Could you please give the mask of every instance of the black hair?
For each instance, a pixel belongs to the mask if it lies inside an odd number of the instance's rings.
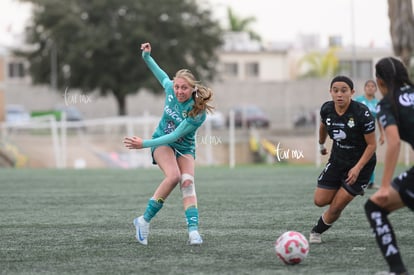
[[[349,77],[341,75],[337,75],[339,76],[335,76],[332,80],[330,86],[331,89],[333,85],[333,83],[338,82],[344,82],[349,86],[351,90],[354,88],[353,82]]]
[[[382,79],[387,87],[389,92],[394,92],[395,89],[401,87],[405,85],[409,85],[414,86],[408,75],[408,71],[403,63],[399,60],[395,58],[391,57],[386,57],[378,61],[375,66],[376,73],[376,77]]]
[[[396,102],[396,98],[395,91],[401,87],[407,85],[414,86],[408,75],[408,71],[403,63],[399,60],[395,58],[391,57],[387,57],[381,59],[376,63],[375,68],[376,77],[382,80],[386,86],[388,91],[386,97],[389,97],[391,100],[395,116],[398,122],[399,119]]]

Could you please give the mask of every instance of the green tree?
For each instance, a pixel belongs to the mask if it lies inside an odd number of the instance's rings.
[[[24,53],[30,63],[30,73],[35,83],[48,83],[53,82],[62,93],[66,86],[86,93],[98,90],[102,96],[113,95],[117,102],[119,115],[126,115],[126,99],[128,95],[136,93],[143,87],[155,92],[160,92],[160,86],[149,72],[141,58],[140,43],[151,42],[154,56],[166,72],[172,77],[178,69],[189,68],[201,81],[213,80],[218,59],[215,53],[216,48],[221,45],[221,29],[218,22],[212,20],[211,11],[197,5],[195,0],[150,0],[68,0],[64,1],[52,0],[20,0],[33,3],[33,22],[26,30],[26,42],[33,46],[34,50]]]
[[[339,67],[339,63],[338,59],[336,55],[336,48],[330,48],[326,54],[318,52],[312,52],[306,55],[300,59],[299,64],[299,68],[305,72],[299,77],[304,78],[317,78],[328,77],[332,76],[338,72]]]
[[[234,13],[234,11],[229,7],[228,6],[227,12],[229,24],[229,31],[236,32],[247,32],[252,40],[262,41],[261,40],[261,36],[255,32],[250,28],[250,25],[255,22],[256,22],[256,18],[254,17],[250,17],[242,18]]]

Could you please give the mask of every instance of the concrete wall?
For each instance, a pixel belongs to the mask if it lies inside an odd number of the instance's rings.
[[[127,158],[131,157],[136,166],[143,167],[152,167],[149,149],[130,151],[123,147],[122,140],[125,135],[125,131],[117,131],[113,129],[104,134],[96,134],[85,132],[69,131],[67,139],[65,168],[74,168],[77,162],[82,161],[86,167],[91,168],[122,167]],[[311,164],[323,166],[328,161],[328,156],[320,156],[317,152],[317,140],[316,133],[310,131],[299,133],[292,132],[288,133],[281,133],[277,131],[264,130],[259,133],[259,141],[265,138],[273,143],[278,149],[278,153],[272,156],[261,153],[260,159],[273,165],[290,164]],[[51,136],[41,132],[17,131],[8,133],[6,140],[17,146],[19,153],[28,159],[27,166],[34,168],[56,168],[56,162],[55,153]],[[204,129],[200,129],[198,140],[196,164],[200,166],[209,165],[230,165],[230,153],[229,134],[228,130],[212,131],[208,137]],[[235,165],[242,165],[256,162],[256,156],[251,150],[249,144],[250,133],[246,130],[237,130],[235,148]],[[399,157],[399,163],[405,163],[407,158],[412,165],[414,158],[414,153],[404,142]],[[377,153],[378,163],[383,163],[385,155],[385,146],[378,146]],[[326,147],[331,148],[329,140]]]
[[[226,115],[230,108],[237,105],[253,104],[262,108],[271,118],[271,129],[260,131],[260,138],[266,138],[285,151],[289,150],[289,163],[313,163],[317,162],[316,145],[316,131],[314,127],[294,129],[293,124],[295,117],[303,112],[316,112],[324,101],[330,100],[329,89],[330,79],[321,80],[306,80],[291,82],[225,82],[215,83],[210,86],[214,92],[214,106]],[[57,93],[53,92],[46,87],[35,87],[19,84],[8,83],[4,88],[4,99],[7,104],[23,104],[29,111],[50,109],[57,105],[75,105],[84,114],[85,118],[97,118],[112,117],[117,115],[117,107],[114,99],[110,96],[103,98],[94,94],[86,95],[79,91],[68,90]],[[104,167],[106,164],[87,148],[94,147],[101,152],[125,152],[121,142],[124,132],[117,135],[102,133],[104,134],[86,136],[70,135],[68,142],[68,167],[72,166],[74,161],[78,159],[86,159],[90,167]],[[36,146],[32,146],[34,143],[30,136],[17,134],[9,137],[12,142],[18,145],[21,150],[31,156],[32,165],[36,167],[54,167],[53,153],[50,144],[51,137],[34,137]],[[229,153],[229,132],[225,130],[215,130],[208,138],[215,137],[214,144],[199,144],[197,164],[201,165],[208,164],[213,157],[213,164],[222,165],[228,165],[230,160]],[[139,116],[145,113],[157,116],[161,114],[164,98],[144,91],[128,98],[127,106],[130,116]],[[246,130],[236,130],[236,163],[241,164],[254,162],[254,156],[250,150],[249,145],[250,132]],[[365,80],[356,80],[355,85],[358,94],[362,93],[362,88]],[[384,146],[378,148],[379,163],[383,161],[384,151]],[[296,159],[292,152],[301,150],[304,156]],[[409,150],[409,160],[414,160],[413,153]],[[202,129],[198,132],[202,136],[208,134]],[[405,161],[404,152],[400,156],[401,163]]]
[[[5,119],[5,104],[4,87],[5,74],[4,70],[5,66],[4,63],[4,59],[1,55],[0,57],[0,122],[4,121]]]
[[[219,112],[226,114],[232,106],[253,104],[262,108],[270,116],[272,129],[289,129],[293,127],[293,122],[298,115],[316,111],[324,101],[330,100],[329,89],[330,79],[305,80],[290,82],[231,81],[206,84],[214,90],[214,104]],[[13,83],[7,83],[4,87],[6,104],[22,104],[30,111],[50,109],[58,105],[74,105],[84,114],[85,118],[99,118],[116,116],[118,112],[116,102],[113,96],[101,97],[96,93],[86,94],[81,91],[71,90],[70,88],[56,92],[51,91],[48,87],[42,87]],[[145,90],[135,95],[128,97],[127,102],[128,114],[134,116],[141,115],[146,112],[157,116],[161,114],[164,100],[163,95],[153,95]],[[356,80],[355,85],[358,94],[362,93],[364,80]]]

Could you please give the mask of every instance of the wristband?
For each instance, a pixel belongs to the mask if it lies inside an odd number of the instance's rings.
[[[321,151],[325,149],[326,149],[325,145],[323,144],[319,144],[319,150]]]

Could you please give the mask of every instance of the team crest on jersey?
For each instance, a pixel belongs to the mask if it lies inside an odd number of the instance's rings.
[[[184,119],[187,118],[187,111],[183,111],[182,114],[182,116]]]
[[[356,125],[355,124],[353,117],[351,117],[348,121],[347,126],[348,124],[348,127],[352,128]]]

